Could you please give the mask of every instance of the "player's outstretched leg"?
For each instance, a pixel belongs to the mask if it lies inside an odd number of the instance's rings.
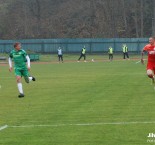
[[[81,54],[77,62],[79,62],[82,57],[82,54]]]
[[[151,78],[152,84],[155,84],[154,75],[153,71],[150,69],[148,69],[147,72],[148,77]]]
[[[63,56],[61,54],[61,60],[63,64]]]
[[[36,81],[35,77],[31,76],[27,77],[28,76],[24,77],[26,83],[28,83],[32,81]]]
[[[17,96],[20,98],[24,97],[24,95],[21,81],[21,76],[16,76],[17,84],[18,90],[20,94]]]

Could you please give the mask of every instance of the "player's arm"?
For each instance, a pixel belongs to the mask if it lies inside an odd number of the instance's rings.
[[[144,58],[143,58],[145,50],[143,49],[141,53],[141,63],[144,64]]]
[[[9,66],[9,71],[12,72],[12,61],[11,57],[8,58]]]
[[[29,72],[30,70],[30,59],[28,55],[26,55],[27,65]]]

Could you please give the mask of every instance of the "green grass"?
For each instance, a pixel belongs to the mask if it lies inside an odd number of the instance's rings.
[[[104,53],[103,54],[101,53],[99,54],[87,54],[86,57],[87,60],[90,61],[93,59],[96,60],[108,60],[108,54]],[[40,55],[40,61],[49,62],[53,62],[58,61],[58,59],[57,54],[48,54],[44,55]],[[80,55],[81,54],[64,54],[63,57],[64,57],[64,61],[77,61]],[[123,55],[118,54],[114,54],[114,59],[122,59],[123,57]],[[130,58],[140,58],[140,55],[130,54]],[[84,58],[81,58],[81,62],[83,59]]]
[[[145,67],[130,60],[130,61],[97,62],[91,63],[77,63],[51,64],[32,64],[32,69],[31,73],[36,76],[37,81],[29,84],[23,83],[25,94],[25,98],[20,99],[17,97],[18,93],[14,76],[15,75],[8,72],[8,66],[1,66],[1,73],[0,105],[0,127],[6,124],[10,127],[0,131],[0,145],[141,145],[154,144],[152,143],[147,143],[147,135],[150,133],[155,132],[155,124],[123,124],[119,125],[113,124],[107,124],[87,126],[88,125],[79,126],[74,124],[103,123],[128,122],[136,122],[155,121],[155,100],[155,92],[150,84],[150,80],[145,76]],[[38,127],[14,128],[10,126],[35,125],[59,125],[61,124],[66,124],[63,126]]]
[[[58,57],[57,54],[50,53],[52,54],[39,54],[40,58],[40,60],[38,61],[45,62],[56,62],[58,61]],[[96,54],[87,54],[86,57],[87,61],[91,61],[93,58],[96,62],[96,60],[108,60],[108,56],[109,57],[107,53],[100,53]],[[65,54],[63,55],[64,59],[64,61],[75,61],[73,62],[77,61],[80,55],[80,52],[79,54],[75,53],[77,54]],[[121,55],[119,54],[114,54],[114,60],[122,59],[123,57],[122,53]],[[139,58],[139,60],[141,56],[139,55],[134,54],[130,54],[130,58],[132,59],[136,59]],[[7,57],[10,55],[6,53],[0,53],[0,56],[3,56]],[[81,58],[81,61],[83,61],[83,58]],[[145,56],[144,56],[145,58],[147,57]]]

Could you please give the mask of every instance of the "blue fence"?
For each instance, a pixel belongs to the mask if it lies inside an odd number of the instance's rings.
[[[122,52],[122,45],[125,44],[127,45],[130,52],[136,52],[134,53],[140,52],[143,47],[148,43],[148,38],[122,38],[102,39],[103,38],[96,39],[83,39],[77,38],[79,39],[36,39],[16,40],[0,40],[0,52],[2,53],[6,53],[10,52],[13,48],[13,43],[17,42],[21,42],[22,44],[23,49],[32,51],[36,53],[56,53],[59,46],[60,47],[61,47],[65,53],[75,53],[80,52],[83,46],[85,45],[86,48],[88,53],[107,52],[109,47],[110,46],[114,48],[114,52]]]

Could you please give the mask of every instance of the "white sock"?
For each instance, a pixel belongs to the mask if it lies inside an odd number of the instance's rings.
[[[22,83],[17,83],[18,88],[19,92],[19,93],[23,94]]]
[[[32,77],[27,77],[29,78],[29,82],[32,81]]]

